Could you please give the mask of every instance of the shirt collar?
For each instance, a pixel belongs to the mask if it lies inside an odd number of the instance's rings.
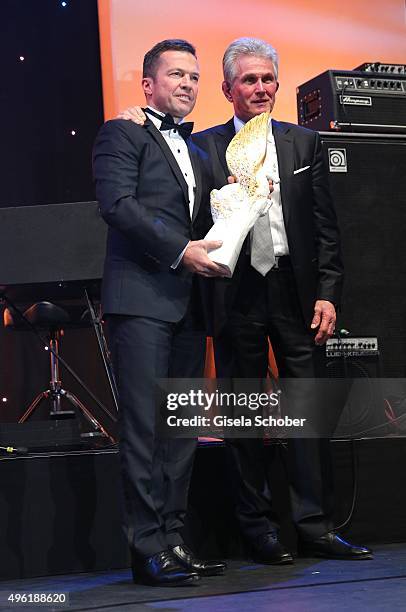
[[[233,118],[235,131],[237,134],[240,130],[245,124],[245,122],[240,119],[239,119],[235,114]]]

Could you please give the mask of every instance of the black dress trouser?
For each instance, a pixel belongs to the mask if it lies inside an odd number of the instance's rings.
[[[186,512],[189,485],[197,439],[164,438],[158,434],[156,411],[156,381],[160,378],[202,378],[204,369],[206,334],[202,328],[201,320],[189,309],[185,317],[177,324],[145,317],[114,315],[107,316],[110,346],[119,394],[120,424],[120,457],[123,489],[124,519],[126,533],[130,546],[138,555],[149,556],[182,542],[181,530]]]
[[[298,298],[292,268],[288,265],[280,269],[270,271],[264,279],[251,266],[247,266],[240,281],[240,290],[233,302],[233,307],[226,327],[215,343],[217,377],[252,378],[266,378],[268,366],[268,337],[271,342],[281,378],[312,378],[316,375],[322,350],[314,345],[314,335],[305,325]],[[329,439],[293,438],[288,440],[287,464],[293,520],[301,540],[313,540],[332,529],[333,491],[332,470]],[[226,443],[230,477],[235,498],[237,516],[243,536],[251,543],[266,533],[277,532],[279,525],[278,520],[272,509],[271,489],[272,483],[267,482],[267,472],[264,456],[263,438],[229,438]]]

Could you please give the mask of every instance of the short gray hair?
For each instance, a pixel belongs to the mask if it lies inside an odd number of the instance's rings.
[[[274,66],[276,80],[278,77],[278,55],[276,49],[266,42],[260,39],[246,37],[242,37],[233,41],[227,48],[223,57],[223,68],[224,80],[231,84],[235,77],[235,66],[236,62],[241,55],[248,55],[257,56],[271,60]]]

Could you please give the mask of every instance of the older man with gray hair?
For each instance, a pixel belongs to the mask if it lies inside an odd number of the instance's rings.
[[[272,345],[280,376],[288,378],[312,378],[316,376],[322,346],[334,331],[337,305],[340,301],[343,275],[338,227],[323,160],[320,139],[317,133],[289,123],[279,122],[272,118],[269,124],[265,165],[268,175],[275,180],[269,213],[257,221],[241,252],[233,278],[215,278],[216,373],[221,377],[265,378],[268,370],[268,338]],[[209,154],[214,185],[218,189],[226,183],[229,174],[225,154],[228,144],[247,121],[264,112],[272,113],[278,88],[278,56],[276,50],[265,41],[253,38],[240,38],[231,43],[225,52],[223,60],[224,80],[222,86],[223,93],[234,109],[234,116],[225,124],[216,126],[193,136],[194,141]],[[369,549],[349,544],[332,530],[333,490],[329,439],[289,439],[287,457],[293,519],[299,537],[299,550],[303,555],[343,559],[365,559],[373,557]],[[265,563],[292,563],[292,555],[278,541],[279,522],[272,509],[270,486],[267,482],[262,439],[228,439],[227,447],[231,461],[237,514],[242,533],[250,545],[255,559]]]

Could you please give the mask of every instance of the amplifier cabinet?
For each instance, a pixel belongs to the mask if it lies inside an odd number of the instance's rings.
[[[338,326],[348,329],[353,335],[378,337],[379,341],[381,374],[386,377],[406,377],[406,143],[406,137],[391,135],[342,134],[321,132],[323,152],[329,171],[330,185],[340,226],[345,275],[342,309],[339,313]]]
[[[342,411],[334,433],[334,437],[374,437],[386,435],[389,429],[385,411],[385,404],[380,376],[380,368],[378,338],[374,337],[355,337],[350,335],[328,340],[325,347],[326,357],[326,374],[328,378],[339,379],[340,383],[337,389],[341,396],[342,402]]]
[[[297,98],[298,120],[299,124],[316,130],[335,130],[347,132],[363,132],[406,133],[406,76],[402,74],[386,74],[357,71],[345,71],[329,70],[300,85],[297,89]]]

